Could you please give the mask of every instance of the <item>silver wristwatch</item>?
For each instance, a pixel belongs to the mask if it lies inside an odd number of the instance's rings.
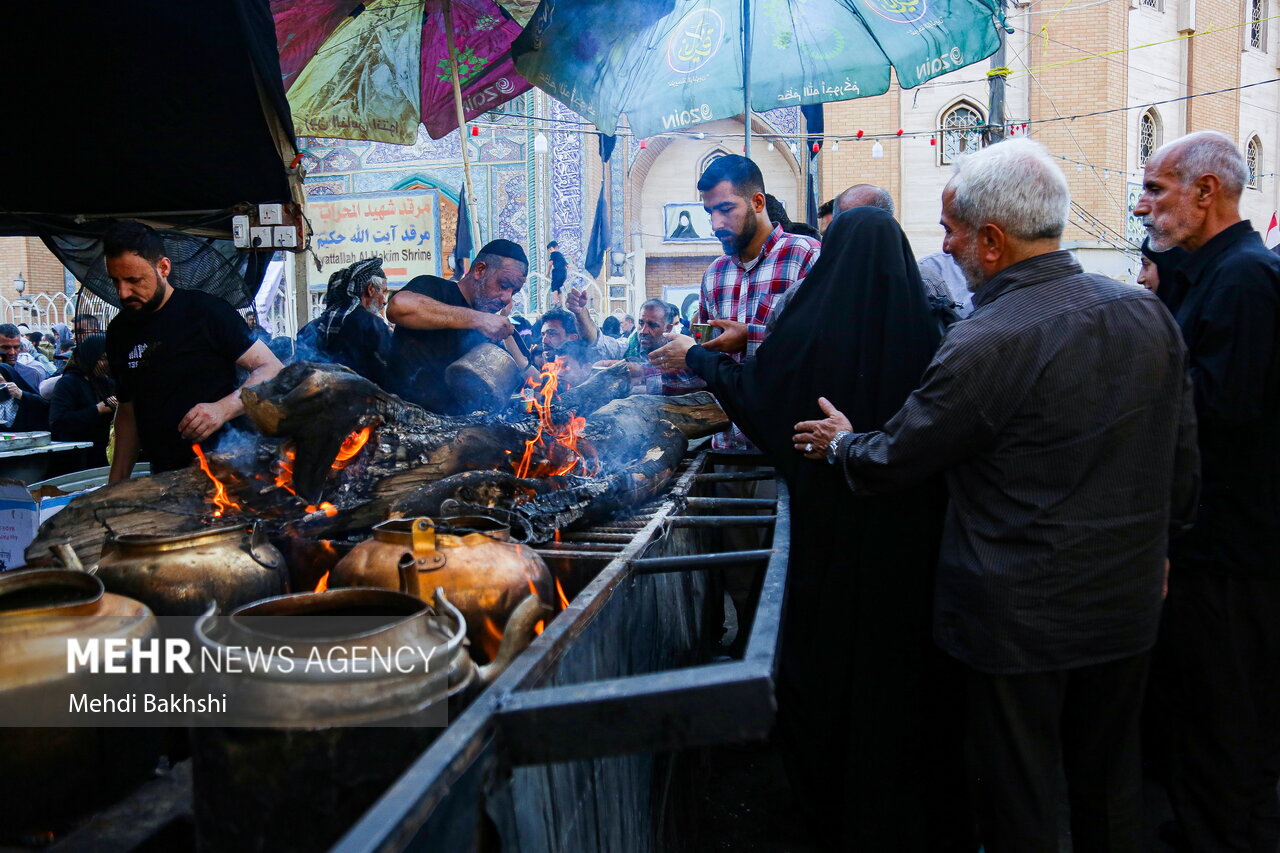
[[[826,458],[828,463],[834,465],[839,457],[840,446],[843,441],[853,433],[846,430],[841,430],[834,436],[827,449]]]

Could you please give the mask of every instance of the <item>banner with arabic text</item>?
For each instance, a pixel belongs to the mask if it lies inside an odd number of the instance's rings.
[[[400,288],[416,275],[441,275],[440,207],[438,190],[414,190],[410,191],[313,197],[307,201],[307,215],[314,230],[313,242],[315,251],[324,268],[319,272],[309,263],[308,284],[311,289],[324,290],[331,274],[341,268],[374,256],[380,257],[391,289]]]

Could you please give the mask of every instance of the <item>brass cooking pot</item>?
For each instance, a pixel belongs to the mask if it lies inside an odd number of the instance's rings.
[[[505,407],[521,382],[522,370],[506,349],[493,343],[486,342],[477,345],[447,367],[444,373],[446,382],[458,403],[459,410],[465,412],[481,410],[490,411]]]
[[[212,601],[227,609],[286,592],[287,573],[282,555],[267,539],[260,524],[244,523],[184,533],[162,535],[126,534],[107,536],[99,562],[88,570],[100,577],[107,590],[143,601],[159,616],[200,615]]]
[[[276,658],[270,667],[217,674],[209,685],[210,692],[227,692],[249,727],[191,728],[196,824],[199,850],[213,853],[254,849],[290,853],[328,849],[439,734],[446,715],[457,714],[482,686],[493,680],[532,639],[534,624],[548,612],[532,595],[513,614],[498,660],[488,667],[476,667],[464,649],[465,620],[438,589],[434,609],[417,597],[390,590],[364,588],[288,595],[246,605],[225,616],[213,608],[196,622],[196,638],[214,656],[225,656],[234,648],[253,650],[290,647],[291,664]],[[315,654],[328,661],[332,652],[413,648],[405,669],[323,671],[304,664]],[[408,566],[405,583],[417,582],[416,571]]]
[[[98,578],[82,572],[57,569],[35,569],[0,573],[0,714],[7,715],[6,709],[21,709],[25,718],[46,706],[65,713],[69,695],[98,687],[79,673],[67,671],[67,637],[147,641],[160,633],[152,612],[140,602],[107,592]],[[97,727],[13,727],[0,725],[0,802],[22,807],[0,809],[0,828],[5,831],[48,830],[55,822],[113,800],[152,773],[161,749],[163,730]]]
[[[330,587],[376,587],[386,589],[402,589],[416,595],[419,589],[443,588],[449,600],[464,614],[473,646],[482,649],[487,660],[493,660],[511,614],[533,592],[547,605],[555,601],[551,575],[543,559],[531,548],[510,541],[510,529],[490,517],[471,516],[442,519],[439,525],[429,517],[394,519],[375,525],[372,537],[357,545],[332,571]],[[401,583],[401,566],[413,566],[419,579],[417,588]]]

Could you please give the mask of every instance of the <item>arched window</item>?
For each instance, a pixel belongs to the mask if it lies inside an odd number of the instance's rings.
[[[1248,171],[1248,178],[1247,187],[1257,189],[1259,172],[1262,164],[1262,152],[1260,139],[1256,136],[1249,138],[1246,148],[1246,160]]]
[[[942,132],[941,161],[943,165],[952,163],[955,158],[968,152],[976,150],[982,146],[982,130],[986,122],[980,110],[966,101],[955,105],[945,112],[940,123]]]
[[[1159,117],[1154,109],[1150,109],[1140,117],[1138,132],[1138,150],[1137,163],[1138,167],[1144,167],[1150,158],[1160,146],[1162,133]]]
[[[695,181],[699,178],[714,161],[729,154],[730,152],[721,147],[717,147],[704,156],[698,165],[695,177]]]
[[[1266,38],[1266,0],[1248,0],[1247,7],[1249,17],[1248,22],[1248,30],[1249,46],[1262,51],[1267,51]]]

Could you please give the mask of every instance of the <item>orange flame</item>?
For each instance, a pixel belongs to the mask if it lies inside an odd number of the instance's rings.
[[[330,572],[325,572],[325,574],[321,577],[314,590],[317,593],[327,591]]]
[[[569,605],[569,602],[564,592],[558,577],[555,580],[555,585],[562,611],[567,609]]]
[[[538,380],[530,380],[523,393],[527,411],[538,413],[537,429],[533,438],[525,442],[525,449],[519,461],[512,464],[516,474],[519,478],[558,476],[580,469],[582,475],[593,476],[599,471],[598,459],[591,459],[596,465],[589,464],[584,451],[595,457],[594,451],[584,441],[579,448],[579,440],[586,427],[586,419],[572,414],[565,426],[557,426],[552,419],[552,406],[558,392],[563,361],[559,359],[545,364]],[[541,458],[537,465],[533,464],[535,450]]]
[[[490,617],[486,616],[484,620],[485,636],[481,637],[481,645],[491,662],[496,655],[502,639],[502,633]]]
[[[278,470],[273,484],[278,488],[282,488],[295,497],[299,497],[292,486],[293,469],[292,464],[296,457],[296,452],[293,447],[286,445],[283,450],[281,456],[276,462]],[[326,517],[332,517],[338,514],[337,508],[329,502],[322,502],[318,505],[307,505],[304,511],[309,514],[322,511]],[[346,439],[341,447],[345,448],[362,434],[372,430],[370,426],[360,433],[354,433]],[[344,462],[354,456],[368,439],[369,435],[365,435],[345,459]],[[343,458],[341,448],[338,457]],[[336,461],[334,467],[339,468]]]
[[[209,478],[213,483],[215,487],[213,502],[215,506],[214,517],[223,517],[227,510],[239,510],[244,508],[230,498],[223,483],[212,473],[204,453],[198,444],[193,444],[192,448],[198,459],[200,468]]]
[[[539,620],[534,627],[535,635],[541,635],[545,628],[545,624],[544,620]]]
[[[349,460],[359,453],[371,436],[373,430],[372,426],[367,426],[361,430],[354,432],[344,440],[331,467],[336,470],[341,470]]]

